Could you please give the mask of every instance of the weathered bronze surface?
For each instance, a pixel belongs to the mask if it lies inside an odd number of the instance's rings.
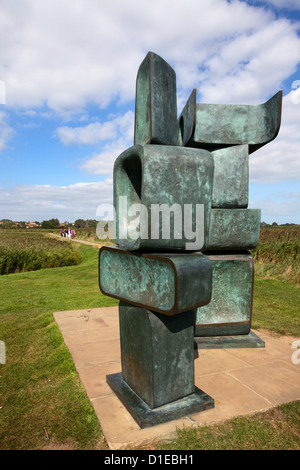
[[[146,145],[144,146],[134,146],[125,151],[116,159],[114,167],[114,204],[116,212],[116,243],[121,247],[127,250],[152,250],[184,251],[187,243],[194,242],[185,234],[184,223],[185,218],[184,205],[192,205],[192,222],[193,232],[195,232],[196,216],[196,205],[204,204],[204,238],[208,235],[212,197],[214,165],[211,153],[205,150],[156,145]],[[170,230],[168,238],[164,238],[162,219],[156,221],[158,236],[156,239],[150,234],[155,225],[151,222],[153,206],[166,205],[171,209],[177,206],[182,216],[180,227],[176,228],[179,220],[171,210]],[[141,214],[137,215],[138,207],[131,216],[127,211],[122,211],[120,205],[123,200],[126,196],[128,208],[134,204],[142,204],[146,210],[145,219]],[[133,222],[137,227],[139,233],[135,240],[128,234],[128,228]]]
[[[214,407],[213,399],[194,387],[194,335],[197,348],[222,347],[263,347],[264,343],[250,331],[251,323],[253,279],[253,259],[248,250],[257,246],[259,238],[261,210],[248,209],[249,155],[275,138],[280,128],[282,95],[281,90],[265,103],[258,105],[230,105],[197,103],[195,89],[177,121],[176,76],[174,71],[159,55],[149,52],[138,70],[136,86],[135,130],[134,145],[119,156],[114,164],[114,203],[116,218],[115,240],[118,247],[102,247],[99,254],[99,284],[102,292],[121,301],[119,306],[122,373],[107,376],[106,380],[142,428]],[[203,243],[196,247],[198,215],[197,206],[203,209],[201,232]],[[185,217],[186,206],[191,207],[188,231]]]
[[[123,404],[141,428],[145,428],[160,424],[186,416],[214,408],[214,400],[203,391],[195,387],[195,392],[185,397],[153,409],[135,393],[133,389],[128,386],[122,377],[122,373],[117,373],[115,374],[107,375],[107,382]]]
[[[143,308],[120,302],[119,313],[122,372],[123,379],[152,409],[184,397],[195,392],[194,377],[193,312],[191,311],[172,317],[168,317]]]
[[[176,83],[176,75],[173,69],[159,55],[149,52],[140,66],[137,76],[136,87],[135,131],[134,141],[135,145],[153,144],[178,145],[177,124],[177,106]]]
[[[207,304],[211,299],[212,279],[212,264],[208,257],[199,252],[172,254],[162,254],[127,252],[116,247],[103,246],[99,253],[99,285],[103,294],[170,316]]]
[[[247,208],[248,204],[249,178],[249,164],[248,145],[239,145],[216,150],[211,152],[214,160],[214,174],[212,200],[212,208]]]
[[[190,147],[188,146],[193,146],[194,140],[193,142],[195,128],[196,124],[196,102],[197,96],[196,89],[194,89],[191,94],[188,100],[179,117],[178,122],[178,141],[179,145],[185,146]]]
[[[257,209],[212,209],[210,222],[209,233],[208,237],[205,242],[204,251],[211,250],[217,250],[222,251],[226,250],[230,251],[232,250],[251,249],[257,246],[259,239],[261,214],[261,210]]]
[[[193,91],[189,99],[178,120],[179,136],[179,141],[183,145],[209,149],[222,148],[231,145],[249,144],[249,154],[276,138],[280,128],[281,122],[282,98],[282,91],[280,91],[265,103],[257,105],[232,105],[214,104],[196,103],[196,90]]]
[[[230,336],[221,336],[199,337],[194,337],[195,344],[195,348],[199,350],[202,349],[218,349],[249,348],[265,348],[265,342],[254,333],[251,331],[247,334],[233,334]]]
[[[208,255],[213,267],[212,294],[211,302],[207,305],[196,309],[195,314],[195,337],[209,336],[241,335],[250,333],[252,312],[253,286],[254,265],[252,256],[250,252],[246,252],[238,254],[234,253],[216,254]]]

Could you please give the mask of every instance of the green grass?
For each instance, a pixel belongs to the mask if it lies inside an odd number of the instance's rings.
[[[69,352],[64,344],[61,334],[53,317],[53,311],[98,307],[105,305],[116,305],[114,300],[101,295],[97,283],[98,250],[92,247],[80,246],[84,262],[80,265],[61,268],[46,269],[35,272],[5,275],[0,278],[1,309],[0,314],[0,339],[6,343],[6,365],[0,365],[0,449],[40,449],[51,442],[62,442],[71,441],[74,448],[85,449],[104,448],[102,434],[99,423],[79,379]]]
[[[300,411],[300,402],[296,402],[285,405],[282,405],[264,413],[259,413],[253,416],[235,418],[219,425],[199,427],[190,429],[182,429],[177,431],[177,439],[167,444],[165,443],[158,446],[157,449],[172,450],[295,450],[299,449],[300,437],[300,429],[299,425]]]
[[[116,305],[117,301],[101,294],[98,285],[98,248],[77,244],[83,261],[78,265],[0,276],[0,338],[6,344],[6,365],[0,365],[0,449],[41,449],[52,443],[65,444],[74,449],[102,449],[106,447],[98,420],[77,374],[70,354],[63,341],[61,334],[53,317],[53,312]],[[176,440],[169,444],[163,444],[162,449],[215,449],[299,449],[299,403],[291,403],[259,415],[234,419],[221,425],[180,431]],[[252,328],[262,328],[281,334],[299,335],[299,286],[294,283],[259,276],[255,278]]]
[[[254,295],[253,308],[252,327],[255,329],[260,328],[267,329],[274,333],[283,335],[300,336],[300,289],[298,285],[284,281],[256,277],[254,284]]]

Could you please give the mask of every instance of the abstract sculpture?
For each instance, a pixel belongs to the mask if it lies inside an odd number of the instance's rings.
[[[119,309],[122,372],[107,376],[107,382],[142,428],[205,410],[214,407],[214,400],[194,385],[194,347],[261,347],[264,343],[250,331],[251,323],[253,279],[253,258],[248,250],[257,246],[260,226],[260,210],[248,209],[249,154],[276,137],[280,126],[281,104],[282,94],[278,93],[265,104],[254,106],[197,104],[195,89],[178,119],[177,114],[176,73],[159,55],[149,52],[140,67],[137,75],[134,146],[122,153],[114,162],[115,247],[102,246],[99,253],[99,285],[102,293],[120,300]]]

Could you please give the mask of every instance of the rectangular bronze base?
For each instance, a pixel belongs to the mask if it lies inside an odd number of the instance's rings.
[[[266,343],[255,334],[251,330],[249,334],[241,335],[224,336],[204,337],[194,337],[194,349],[211,349],[234,348],[264,348]]]
[[[107,375],[106,380],[108,384],[138,424],[140,428],[144,428],[149,427],[173,420],[192,414],[214,408],[214,399],[196,387],[194,393],[178,400],[156,408],[152,409],[126,384],[122,377],[122,372],[114,374]]]

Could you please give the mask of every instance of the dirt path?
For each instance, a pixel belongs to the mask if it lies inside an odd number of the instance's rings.
[[[66,238],[56,234],[50,233],[48,234],[55,237],[56,237],[63,240],[64,241],[69,241],[83,244],[88,245],[99,247],[103,246],[103,244],[90,242],[76,239],[75,238],[73,239]]]

